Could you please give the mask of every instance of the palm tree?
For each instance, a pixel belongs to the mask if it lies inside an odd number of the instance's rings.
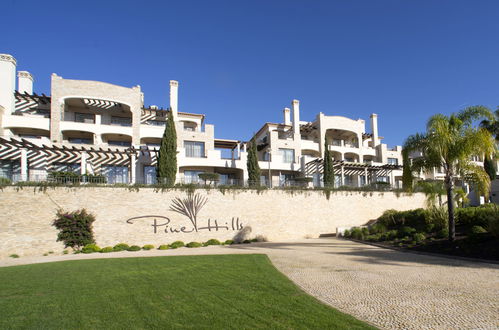
[[[446,191],[444,185],[441,181],[429,180],[419,181],[417,184],[426,197],[426,208],[436,207],[437,199],[440,208],[443,204],[442,199],[442,195],[445,195]]]
[[[496,143],[499,142],[499,107],[494,113],[493,119],[486,119],[481,121],[480,126],[488,130],[492,135],[495,139]],[[484,167],[490,178],[492,180],[496,178],[496,168],[495,164],[496,160],[496,155],[490,155],[484,154]]]
[[[474,121],[484,118],[491,120],[492,114],[489,109],[483,106],[473,106],[448,116],[441,114],[434,115],[428,120],[426,132],[409,136],[403,145],[408,152],[417,151],[421,152],[422,156],[414,160],[412,166],[414,171],[430,171],[436,168],[442,168],[445,176],[444,183],[447,195],[447,199],[449,226],[449,240],[453,241],[455,237],[454,196],[454,182],[458,177],[476,184],[478,189],[483,193],[487,194],[490,187],[490,180],[483,168],[471,162],[471,157],[478,154],[492,154],[495,150],[495,144],[490,132],[482,127],[473,127]]]

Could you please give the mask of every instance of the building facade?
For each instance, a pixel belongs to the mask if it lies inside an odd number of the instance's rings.
[[[144,105],[144,95],[140,86],[126,87],[95,81],[66,79],[56,74],[51,75],[51,96],[36,94],[33,89],[34,78],[28,71],[18,71],[16,58],[7,54],[0,54],[0,177],[6,177],[14,181],[41,181],[49,179],[49,173],[56,171],[105,176],[107,183],[152,184],[156,182],[156,160],[168,113],[172,113],[177,132],[178,164],[178,181],[184,183],[197,182],[199,173],[219,173],[219,184],[245,184],[248,177],[246,166],[248,141],[215,138],[215,126],[205,123],[205,115],[180,111],[178,95],[179,83],[170,80],[169,93],[170,105],[165,108]],[[297,177],[312,177],[314,187],[322,184],[322,157],[326,142],[334,157],[336,186],[362,186],[382,181],[399,188],[401,184],[401,146],[389,149],[378,134],[377,115],[371,114],[371,132],[367,133],[364,120],[354,120],[339,116],[328,116],[320,112],[313,122],[300,121],[299,100],[293,100],[290,108],[284,108],[282,123],[265,123],[254,136],[258,149],[259,164],[262,171],[262,182],[272,186],[292,184]]]

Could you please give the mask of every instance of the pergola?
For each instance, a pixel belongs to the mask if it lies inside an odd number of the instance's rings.
[[[376,177],[390,176],[394,170],[398,170],[403,167],[399,165],[383,164],[385,165],[374,165],[366,163],[355,163],[335,160],[333,163],[333,167],[336,173],[340,173],[342,178],[342,182],[344,182],[344,176],[365,176],[366,180],[366,183],[373,182]],[[309,162],[305,166],[305,176],[311,176],[314,174],[323,174],[324,170],[324,163],[322,157]]]

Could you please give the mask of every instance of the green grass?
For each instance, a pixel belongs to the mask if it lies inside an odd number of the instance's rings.
[[[187,256],[107,259],[70,261],[0,268],[0,328],[100,329],[157,328],[212,328],[223,329],[227,328],[318,329],[358,329],[371,328],[366,324],[326,306],[297,288],[292,282],[274,268],[265,255],[223,255],[219,256]]]

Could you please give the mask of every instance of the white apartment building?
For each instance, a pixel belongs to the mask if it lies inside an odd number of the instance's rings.
[[[140,86],[126,87],[95,81],[66,79],[55,74],[51,75],[51,95],[38,95],[33,90],[34,78],[28,71],[18,71],[16,58],[7,54],[0,54],[0,175],[18,181],[46,181],[49,171],[67,171],[83,174],[101,174],[107,177],[107,183],[155,183],[156,160],[168,113],[172,112],[177,132],[178,162],[178,181],[186,183],[197,182],[199,173],[207,172],[220,174],[220,184],[244,184],[248,177],[246,168],[247,142],[215,138],[215,126],[205,123],[205,115],[180,111],[177,81],[170,81],[169,107],[145,106],[143,93]],[[273,186],[284,185],[301,176],[313,177],[315,186],[321,185],[322,157],[326,137],[334,157],[337,185],[361,186],[381,181],[397,186],[401,186],[401,146],[390,150],[378,134],[377,115],[371,115],[371,133],[366,133],[364,120],[354,120],[339,116],[327,116],[321,113],[311,122],[300,121],[299,101],[292,100],[292,110],[285,107],[283,123],[265,123],[255,136],[258,145],[259,163],[262,173],[262,180]]]

